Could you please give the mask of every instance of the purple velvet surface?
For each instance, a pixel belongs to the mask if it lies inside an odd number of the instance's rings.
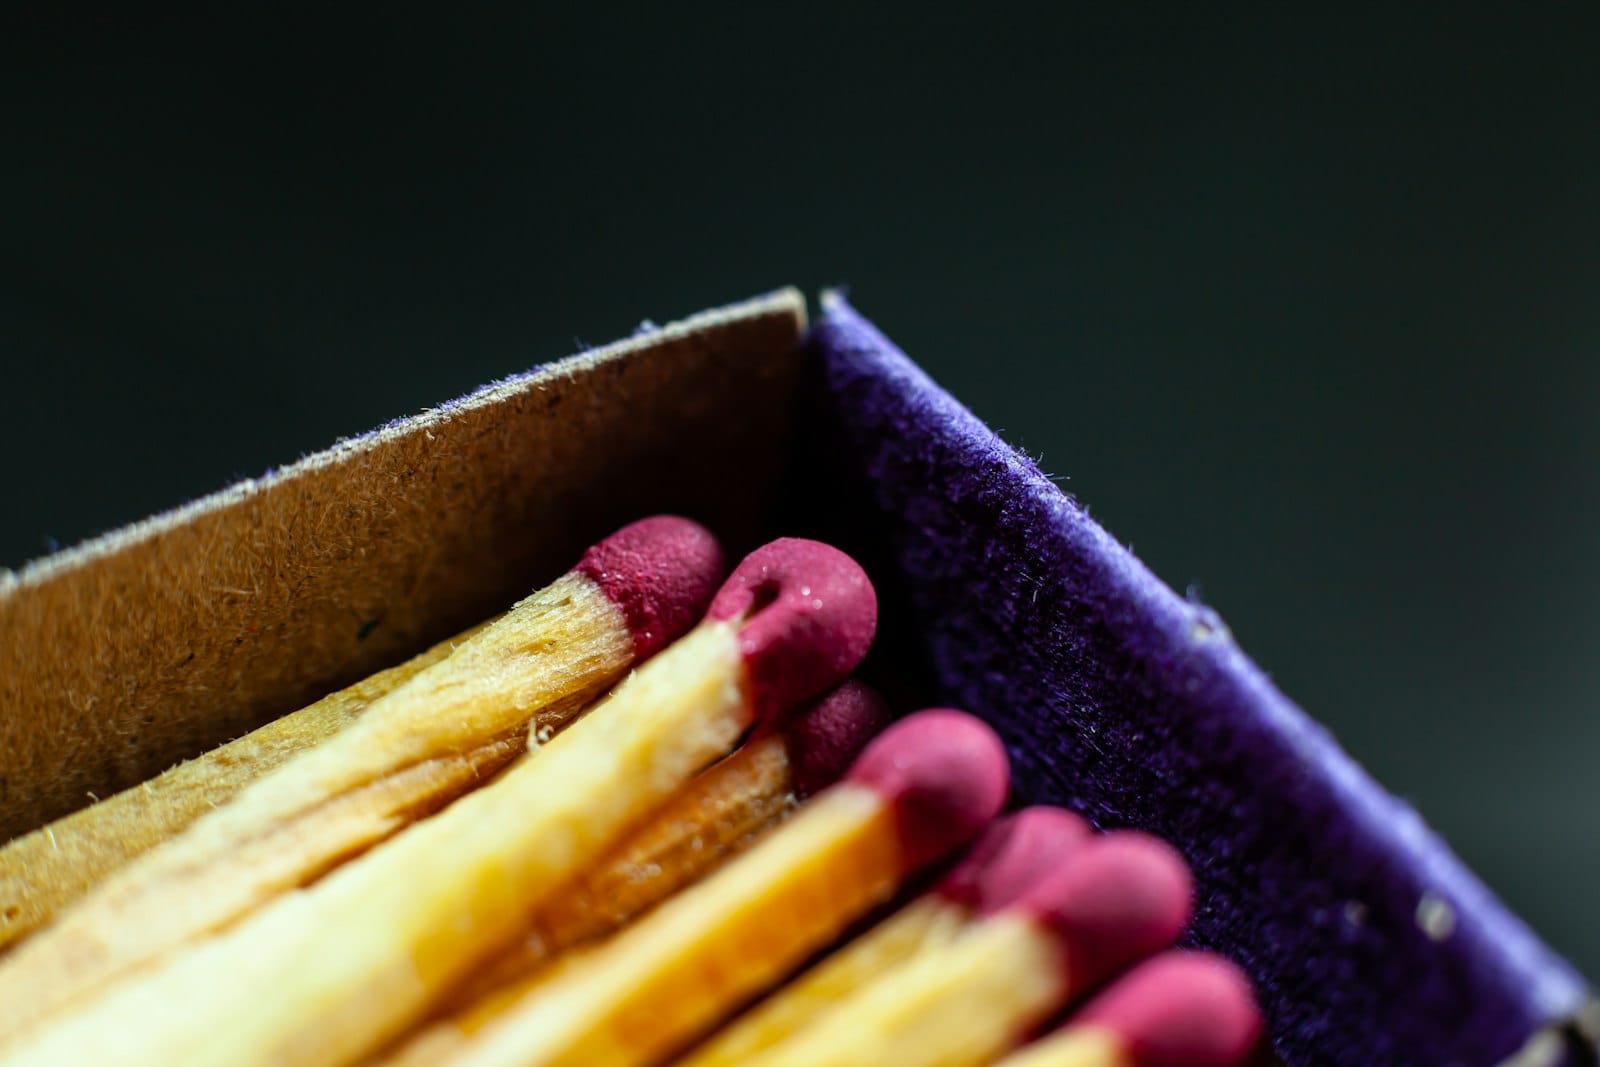
[[[1375,784],[1240,651],[1215,613],[1175,595],[1042,474],[939,388],[850,307],[833,299],[810,334],[825,396],[821,430],[847,456],[857,488],[880,514],[889,579],[907,602],[946,701],[983,715],[1001,732],[1012,755],[1021,801],[1063,803],[1104,827],[1134,826],[1160,834],[1185,852],[1199,883],[1194,939],[1234,957],[1254,975],[1280,1055],[1290,1064],[1489,1066],[1516,1052],[1536,1030],[1566,1020],[1586,997],[1583,980],[1502,906],[1410,809]],[[1437,921],[1447,907],[1454,925]]]

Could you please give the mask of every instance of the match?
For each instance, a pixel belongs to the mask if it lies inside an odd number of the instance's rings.
[[[141,783],[0,846],[0,952],[39,928],[131,860],[180,833],[201,817],[231,801],[250,783],[355,722],[381,698],[428,667],[439,662],[488,624],[481,624],[434,646],[401,664],[379,672]]]
[[[755,1054],[787,1039],[832,1007],[922,953],[946,946],[966,932],[974,918],[1003,910],[1073,855],[1092,833],[1086,821],[1057,807],[1031,807],[996,820],[960,862],[932,889],[838,949],[726,1026],[680,1063],[680,1067],[736,1067]]]
[[[1068,862],[997,913],[985,916],[960,936],[925,946],[914,957],[838,1003],[786,1039],[741,1060],[744,1067],[877,1067],[983,1067],[1073,1000],[1125,966],[1175,942],[1187,921],[1190,904],[1190,880],[1183,859],[1160,840],[1133,832],[1115,832],[1082,843]]]
[[[1172,951],[1142,962],[1073,1014],[1062,1028],[998,1062],[997,1067],[1239,1067],[1247,1062],[1260,1041],[1263,1025],[1248,979],[1236,965],[1215,954]]]
[[[0,1035],[36,1022],[186,942],[235,922],[285,890],[301,886],[450,801],[500,770],[535,740],[561,727],[628,669],[698,621],[723,571],[722,553],[711,533],[686,519],[660,516],[635,522],[590,548],[570,573],[528,598],[442,659],[375,701],[356,721],[247,787],[235,800],[120,871],[0,964]]]

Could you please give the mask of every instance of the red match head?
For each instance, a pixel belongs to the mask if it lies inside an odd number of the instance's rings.
[[[1171,951],[1148,960],[1121,977],[1069,1019],[1068,1026],[1094,1025],[1115,1033],[1128,1051],[1128,1059],[1136,1067],[1234,1067],[1245,1062],[1259,1042],[1263,1024],[1247,976],[1232,962],[1210,953]]]
[[[1084,990],[1136,960],[1173,944],[1182,932],[1190,914],[1192,886],[1187,866],[1180,855],[1166,843],[1149,835],[1131,831],[1118,831],[1090,839],[1081,845],[1071,860],[1022,896],[1013,906],[1034,916],[1054,932],[1062,948],[1064,965],[1074,989]]]
[[[877,597],[865,573],[851,557],[823,543],[786,537],[772,542],[746,556],[717,593],[707,614],[707,619],[739,622],[738,639],[757,716],[773,716],[840,683],[860,662],[874,638],[877,618]]]
[[[837,781],[864,746],[890,722],[888,707],[874,689],[852,678],[790,716],[783,726],[795,792],[802,797],[816,792]]]
[[[896,723],[868,745],[846,775],[847,781],[872,789],[894,807],[906,869],[916,869],[947,855],[977,834],[1002,809],[1009,791],[1009,762],[1001,742],[989,726],[967,713],[946,709],[920,711]]]
[[[989,914],[1004,909],[1066,862],[1089,838],[1093,830],[1084,819],[1061,808],[1036,805],[1008,815],[993,822],[958,864],[946,875],[934,892],[980,914]]]
[[[589,578],[621,610],[633,639],[636,658],[642,661],[687,631],[701,619],[725,570],[724,556],[714,536],[700,524],[677,516],[660,515],[634,522],[590,547],[572,570]]]

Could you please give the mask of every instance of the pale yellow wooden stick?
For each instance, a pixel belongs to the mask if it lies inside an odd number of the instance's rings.
[[[669,895],[697,873],[687,864],[711,866],[787,813],[793,803],[787,795],[781,740],[773,734],[747,745],[694,780],[683,793],[672,798],[638,834],[624,840],[589,872],[548,903],[546,912],[518,933],[511,946],[473,972],[462,987],[453,991],[434,1009],[432,1020],[368,1063],[385,1067],[425,1067],[442,1061],[549,975],[548,965],[564,950],[619,926],[640,909]],[[697,817],[703,813],[712,817],[703,825]]]
[[[1190,885],[1182,858],[1156,839],[1122,832],[1089,841],[1076,850],[1064,867],[1039,881],[1008,908],[974,921],[964,934],[927,947],[815,1017],[790,1036],[740,1061],[744,1067],[881,1067],[983,1067],[1072,1000],[1130,962],[1173,943],[1188,916]]]
[[[714,602],[709,620],[634,673],[582,719],[496,779],[301,892],[289,894],[225,934],[200,942],[33,1031],[5,1049],[10,1067],[49,1064],[331,1065],[351,1062],[392,1036],[520,928],[526,916],[557,892],[624,832],[735,743],[753,722],[837,682],[864,654],[875,624],[875,599],[859,568],[836,551],[810,542],[780,541],[748,558]]]
[[[870,744],[840,784],[819,795],[785,825],[700,884],[684,891],[592,952],[566,962],[441,1063],[462,1067],[638,1067],[654,1064],[723,1018],[837,936],[854,920],[888,899],[911,872],[947,854],[978,832],[1003,804],[1008,787],[1005,754],[993,732],[973,717],[954,712],[926,712],[899,722]]]
[[[939,885],[835,951],[732,1022],[683,1061],[683,1067],[736,1067],[757,1053],[784,1040],[850,996],[919,955],[944,951],[950,942],[964,934],[975,917],[1005,909],[1049,873],[1063,865],[1091,833],[1086,821],[1057,807],[1031,807],[997,820]]]
[[[477,632],[481,625],[440,643],[400,665],[379,672],[194,759],[183,762],[151,780],[107,798],[6,844],[0,851],[0,950],[20,941],[121,866],[188,827],[193,821],[226,803],[251,782],[353,723],[379,698],[447,656],[453,648]]]
[[[755,738],[696,779],[545,908],[511,946],[438,1007],[437,1020],[384,1062],[427,1062],[480,1027],[550,960],[567,948],[605,935],[711,870],[789,816],[804,798],[831,784],[889,719],[885,705],[867,685],[851,680],[785,720],[778,729]]]
[[[632,524],[591,548],[573,571],[531,596],[440,660],[374,702],[356,722],[246,787],[234,800],[122,869],[0,961],[0,1034],[30,1026],[191,940],[237,921],[279,893],[308,882],[488,777],[521,751],[529,728],[541,737],[564,724],[637,659],[693,623],[709,600],[723,563],[712,535],[688,520],[660,517]]]

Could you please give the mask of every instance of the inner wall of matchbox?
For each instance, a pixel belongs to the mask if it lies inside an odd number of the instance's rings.
[[[0,587],[0,825],[0,842],[143,780],[494,614],[570,567],[586,544],[642,515],[668,510],[696,517],[716,530],[734,555],[772,531],[773,501],[791,464],[804,309],[799,295],[789,292],[710,313],[556,365],[310,458],[268,481],[241,486],[36,565]]]

